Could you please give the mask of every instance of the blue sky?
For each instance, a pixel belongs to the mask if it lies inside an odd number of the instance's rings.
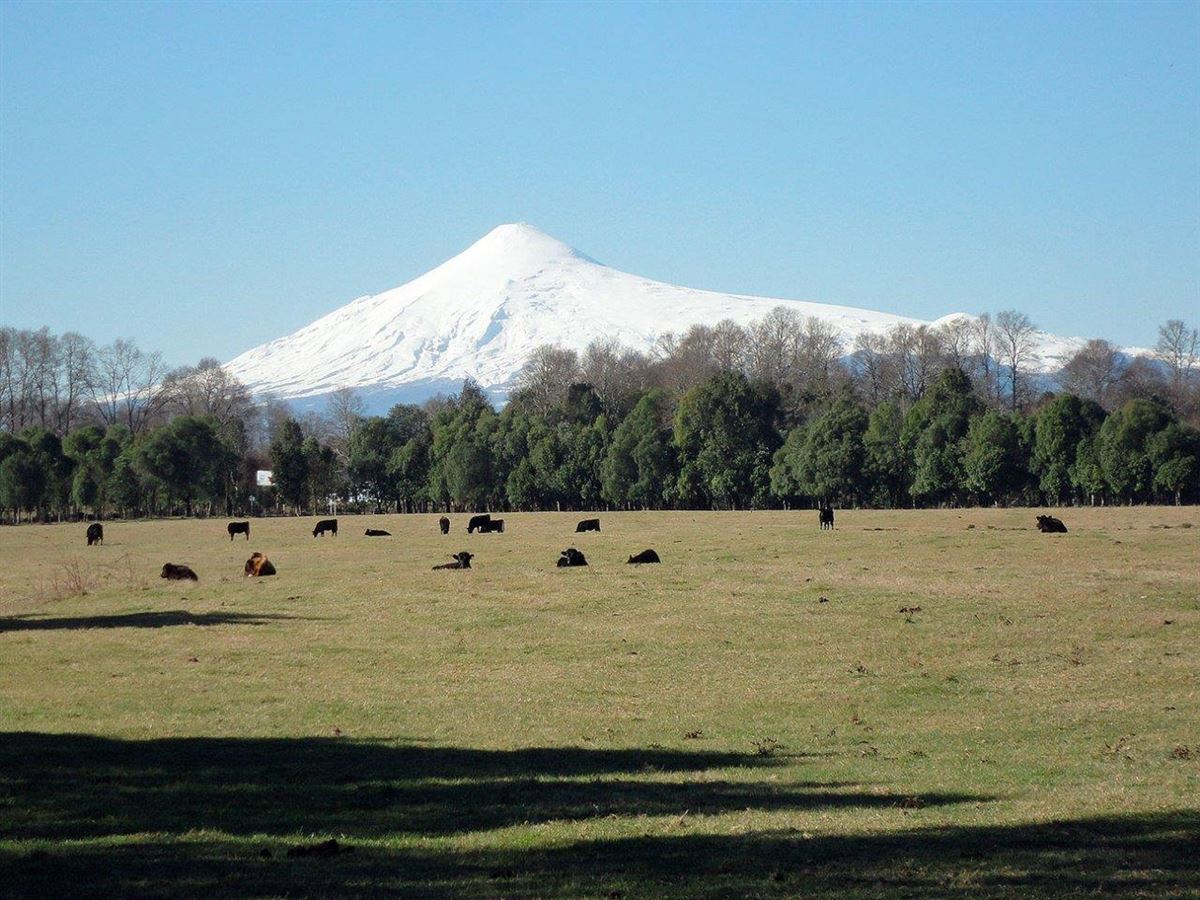
[[[125,335],[181,364],[209,354],[223,359],[292,330],[355,297],[396,286],[450,257],[502,221],[527,221],[622,270],[690,286],[855,305],[922,317],[1016,307],[1048,330],[1147,345],[1167,317],[1200,321],[1200,3],[616,4],[18,3],[0,3],[0,324],[79,331],[104,342]]]

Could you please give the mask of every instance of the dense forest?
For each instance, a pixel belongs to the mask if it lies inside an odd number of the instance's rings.
[[[597,341],[582,354],[549,345],[532,353],[502,410],[468,379],[458,394],[369,416],[352,390],[337,390],[321,413],[296,414],[285,402],[256,400],[212,358],[175,370],[127,340],[99,348],[81,335],[0,328],[0,515],[9,522],[100,516],[287,514],[336,510],[751,509],[830,504],[878,507],[1200,502],[1200,333],[1177,319],[1162,325],[1153,357],[1127,357],[1105,340],[1091,340],[1052,378],[1032,371],[1033,324],[1016,311],[862,336],[848,348],[825,323],[780,309],[747,328],[728,321],[662,337],[649,355]],[[256,484],[257,470],[272,470],[272,486]]]

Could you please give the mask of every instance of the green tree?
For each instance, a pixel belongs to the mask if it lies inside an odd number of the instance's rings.
[[[864,475],[875,503],[885,507],[896,508],[904,505],[908,494],[912,469],[912,447],[905,442],[905,414],[899,402],[888,400],[879,404],[871,411],[863,437],[864,453]]]
[[[1154,468],[1154,489],[1172,498],[1175,505],[1179,505],[1185,497],[1194,498],[1200,491],[1200,430],[1173,421],[1149,439],[1147,449],[1151,464]]]
[[[309,481],[308,462],[303,445],[304,438],[301,427],[294,419],[289,418],[279,427],[270,447],[273,489],[281,501],[295,510],[302,508],[309,496]]]
[[[1076,459],[1080,441],[1095,435],[1104,420],[1104,411],[1096,402],[1082,399],[1069,393],[1056,397],[1035,416],[1035,434],[1031,465],[1039,480],[1038,484],[1048,503],[1055,505],[1066,502],[1075,491],[1070,471]]]
[[[804,442],[790,461],[801,492],[824,502],[845,505],[854,503],[864,488],[864,462],[865,456],[863,440],[868,424],[868,414],[849,392],[843,392],[826,411],[813,420],[805,431]]]
[[[1133,399],[1108,417],[1099,431],[1098,456],[1107,486],[1117,498],[1128,502],[1153,499],[1155,466],[1150,451],[1152,437],[1172,423],[1171,413],[1162,405],[1154,400]]]
[[[779,403],[778,392],[764,383],[751,383],[739,372],[721,372],[692,389],[681,400],[675,414],[675,440],[682,462],[678,484],[680,496],[685,497],[698,490],[709,504],[721,508],[748,508],[769,503],[771,458],[781,442],[774,425]]]
[[[1012,416],[994,411],[989,411],[971,418],[964,446],[962,464],[965,478],[963,486],[983,503],[996,502],[1007,503],[1019,496],[1027,481],[1028,472],[1018,424]]]
[[[18,517],[21,511],[32,511],[41,507],[44,502],[46,483],[46,471],[36,455],[26,446],[11,448],[0,464],[0,508],[11,510]]]
[[[669,502],[676,476],[668,398],[661,389],[653,389],[642,396],[614,431],[601,464],[602,497],[616,506],[657,509]]]
[[[229,451],[217,435],[215,422],[206,417],[179,416],[166,425],[152,430],[136,446],[135,462],[140,472],[157,485],[170,500],[183,501],[187,516],[193,515],[195,501],[213,501],[224,495],[224,474],[228,465]]]
[[[928,503],[954,502],[962,495],[965,478],[963,467],[964,440],[972,417],[980,407],[972,393],[970,382],[960,369],[950,368],[942,372],[932,387],[910,410],[906,417],[902,440],[913,449],[914,472],[911,491],[915,499]]]

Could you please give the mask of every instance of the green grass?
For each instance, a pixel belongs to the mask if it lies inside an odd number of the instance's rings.
[[[0,528],[0,893],[21,896],[568,896],[575,897],[871,895],[1018,896],[1098,893],[1200,897],[1200,510],[1138,508],[1062,511],[1069,535],[1037,534],[1032,511],[839,512],[836,532],[819,532],[815,512],[604,514],[602,534],[572,534],[576,514],[506,515],[507,534],[465,536],[463,515],[448,538],[437,533],[436,516],[342,518],[339,538],[311,538],[312,519],[254,520],[252,541],[228,542],[223,521],[107,522],[105,547],[85,548],[82,525]],[[258,582],[240,577],[249,550],[266,551],[281,574]],[[351,853],[290,859],[287,851],[334,837]],[[168,583],[156,577],[163,561],[191,564],[200,583]],[[477,553],[472,571],[429,571],[459,548]],[[559,571],[553,563],[567,545],[585,550],[589,568]],[[664,558],[661,566],[627,567],[624,557],[651,546]],[[387,528],[393,538],[363,538],[366,526]]]

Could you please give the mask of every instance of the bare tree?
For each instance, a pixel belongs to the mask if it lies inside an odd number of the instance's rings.
[[[1159,337],[1155,348],[1156,356],[1166,364],[1170,372],[1173,386],[1177,388],[1185,384],[1190,378],[1200,359],[1200,330],[1194,327],[1189,328],[1183,320],[1174,319],[1159,327]]]
[[[97,351],[89,392],[101,419],[107,425],[124,422],[134,434],[138,434],[158,416],[170,398],[166,382],[167,370],[158,351],[147,354],[139,350],[132,341],[119,339]]]
[[[780,306],[770,311],[766,316],[749,326],[747,362],[750,376],[777,385],[792,383],[796,377],[804,323],[804,319],[792,309]]]
[[[1015,412],[1022,401],[1025,388],[1022,380],[1024,368],[1032,356],[1034,344],[1035,328],[1027,315],[1013,310],[1006,310],[999,313],[996,318],[997,345],[1000,350],[1002,360],[1009,370],[1011,409]]]
[[[327,406],[327,417],[330,423],[331,443],[338,452],[343,453],[347,451],[350,438],[358,424],[365,416],[367,406],[353,388],[342,386],[329,395]]]
[[[942,350],[937,334],[926,325],[915,326],[901,322],[888,332],[888,350],[894,361],[899,390],[912,402],[919,400],[933,382],[941,366]]]
[[[713,329],[713,361],[719,369],[725,371],[744,371],[749,343],[749,338],[746,330],[731,319],[723,319]]]
[[[957,316],[942,323],[936,330],[939,343],[947,366],[956,367],[969,374],[974,341],[973,333],[974,325],[971,319],[965,316]]]
[[[1003,394],[997,361],[998,353],[996,327],[988,313],[981,313],[972,324],[972,356],[975,362],[971,376],[979,396],[990,405],[1000,406]]]
[[[875,405],[891,396],[897,382],[895,360],[889,350],[889,342],[886,335],[875,332],[863,332],[856,336],[853,353],[851,357],[853,371],[860,390]]]
[[[578,357],[575,351],[547,344],[536,348],[529,356],[516,379],[516,393],[527,407],[536,414],[545,416],[565,399],[569,386],[580,381],[580,371]]]
[[[1065,391],[1096,402],[1107,409],[1111,409],[1114,393],[1128,365],[1116,347],[1106,340],[1090,340],[1084,347],[1080,348],[1064,366],[1058,376],[1059,383]]]
[[[82,421],[84,401],[88,393],[88,386],[92,378],[95,348],[91,340],[75,332],[67,332],[60,337],[58,358],[62,373],[62,392],[59,400],[58,427],[59,434],[68,434]]]

